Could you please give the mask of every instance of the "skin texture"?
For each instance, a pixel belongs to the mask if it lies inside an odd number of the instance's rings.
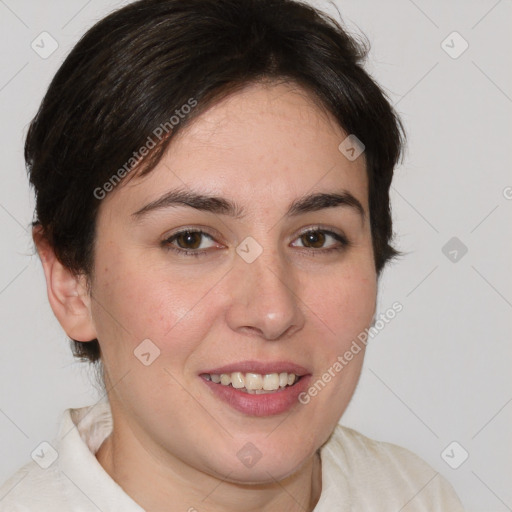
[[[373,261],[364,155],[351,162],[337,148],[348,134],[299,87],[288,84],[253,84],[212,107],[176,136],[160,163],[149,175],[122,183],[102,201],[98,218],[92,291],[88,294],[83,277],[76,278],[61,265],[37,230],[33,234],[45,269],[50,303],[64,330],[74,339],[86,341],[97,337],[102,350],[106,384],[114,418],[114,432],[102,445],[96,457],[105,470],[147,511],[187,510],[239,510],[242,503],[246,511],[312,510],[321,493],[321,470],[317,450],[326,442],[351,399],[360,374],[364,349],[307,405],[297,403],[286,413],[265,417],[246,416],[218,399],[198,376],[205,370],[243,360],[290,361],[308,368],[315,382],[371,323],[376,308],[377,278]],[[137,221],[132,214],[176,186],[229,198],[245,208],[246,216],[241,220],[180,206],[154,211]],[[364,220],[353,207],[339,206],[288,218],[284,214],[293,199],[315,192],[338,192],[346,189],[362,203],[366,214]],[[201,228],[213,237],[200,239],[203,256],[182,256],[166,248],[162,242],[182,227]],[[329,234],[319,248],[309,245],[301,231],[318,226],[345,234],[351,245],[339,251],[321,252],[324,248],[341,247]],[[148,367],[133,355],[137,346],[148,337],[160,350],[160,356]],[[236,253],[237,246],[250,235],[264,250],[250,265]],[[263,456],[251,469],[244,466],[235,454],[248,442],[254,443]]]

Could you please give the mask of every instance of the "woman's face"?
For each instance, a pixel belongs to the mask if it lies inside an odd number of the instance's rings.
[[[216,477],[241,482],[265,482],[283,478],[298,470],[329,437],[354,392],[362,364],[364,350],[333,376],[333,364],[347,351],[358,334],[369,326],[375,312],[377,279],[373,260],[364,155],[350,162],[337,148],[348,135],[300,89],[283,85],[253,85],[217,104],[180,132],[157,167],[146,176],[123,183],[103,200],[98,217],[94,278],[92,284],[91,317],[101,347],[107,385],[117,431],[167,467],[179,462]],[[195,201],[195,207],[161,199],[174,191],[223,199]],[[274,392],[248,393],[238,387],[276,387],[294,379],[283,373],[300,375],[298,382]],[[357,200],[341,202],[320,196],[290,210],[293,203],[318,194],[335,194]],[[331,376],[315,396],[305,399],[307,390],[331,368]],[[234,212],[222,205],[235,204]]]

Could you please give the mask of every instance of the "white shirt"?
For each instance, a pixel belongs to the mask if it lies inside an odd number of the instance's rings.
[[[0,512],[145,512],[142,508],[113,480],[96,459],[95,454],[112,430],[113,426],[109,402],[105,400],[89,407],[66,410],[62,416],[59,434],[53,442],[41,445],[33,454],[34,459],[16,472],[0,489]],[[370,439],[351,429],[338,425],[327,443],[321,448],[322,480],[322,492],[314,512],[351,511],[356,512],[463,512],[462,505],[448,482],[419,457],[402,447]]]

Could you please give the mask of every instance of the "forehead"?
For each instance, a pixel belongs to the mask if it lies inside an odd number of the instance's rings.
[[[309,93],[295,85],[285,84],[253,84],[224,99],[201,114],[175,136],[158,165],[147,176],[135,177],[109,197],[108,201],[133,205],[151,201],[164,192],[177,187],[235,198],[240,203],[250,203],[255,208],[271,208],[274,204],[280,208],[297,197],[311,192],[344,189],[356,196],[367,210],[367,180],[364,155],[351,162],[339,151],[338,146],[347,136],[334,117],[321,107]]]

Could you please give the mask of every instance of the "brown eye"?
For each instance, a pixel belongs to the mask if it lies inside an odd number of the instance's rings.
[[[336,233],[330,230],[322,229],[317,228],[305,231],[295,240],[301,244],[297,245],[293,244],[293,246],[308,249],[311,254],[324,254],[333,251],[341,251],[347,248],[351,245],[348,239],[344,235]]]
[[[319,231],[312,231],[301,235],[301,239],[304,245],[308,247],[318,248],[322,248],[325,242],[326,238],[324,233]]]
[[[205,232],[200,230],[189,230],[191,229],[178,232],[163,241],[162,246],[177,253],[177,254],[185,256],[201,256],[205,255],[209,252],[208,249],[212,249],[214,246],[214,240],[212,236]]]
[[[185,231],[176,235],[174,239],[178,244],[179,247],[185,249],[197,249],[201,245],[202,237],[202,233],[198,232]]]

